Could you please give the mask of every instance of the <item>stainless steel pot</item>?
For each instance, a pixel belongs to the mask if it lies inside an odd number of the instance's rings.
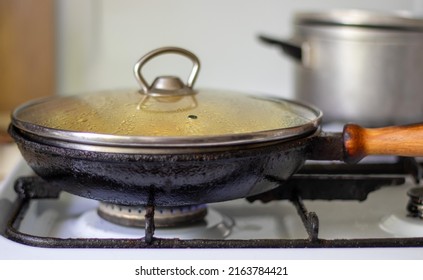
[[[397,16],[385,15],[362,11],[349,10],[317,13],[297,13],[294,19],[294,36],[288,40],[277,40],[261,35],[263,41],[281,46],[284,52],[299,62],[296,72],[296,98],[316,105],[325,112],[324,121],[351,121],[363,123],[367,125],[385,125],[421,121],[423,117],[423,19],[415,19]]]

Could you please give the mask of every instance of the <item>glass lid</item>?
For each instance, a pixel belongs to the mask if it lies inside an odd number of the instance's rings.
[[[187,144],[202,145],[218,145],[290,138],[315,131],[320,123],[321,111],[299,103],[282,99],[253,96],[240,93],[212,90],[194,90],[193,85],[199,70],[199,61],[191,52],[177,48],[163,48],[154,51],[141,58],[135,66],[135,74],[141,86],[142,90],[108,91],[65,97],[56,97],[33,101],[18,108],[13,115],[12,122],[15,126],[28,133],[43,137],[81,143],[140,146],[181,145]],[[184,55],[192,60],[194,66],[186,85],[176,77],[167,76],[159,77],[149,86],[141,74],[141,67],[152,58],[160,54],[170,52]]]

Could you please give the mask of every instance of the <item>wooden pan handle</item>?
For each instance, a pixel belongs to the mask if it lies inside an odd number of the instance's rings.
[[[357,162],[367,155],[386,155],[409,156],[415,157],[418,156],[423,156],[423,123],[400,126],[395,126],[380,128],[364,128],[354,124],[345,125],[343,135],[345,161],[349,163]]]

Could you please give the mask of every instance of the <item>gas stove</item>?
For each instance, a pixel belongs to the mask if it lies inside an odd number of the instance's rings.
[[[219,203],[174,208],[130,207],[102,203],[56,190],[33,174],[16,150],[16,158],[12,160],[14,167],[2,182],[0,188],[0,259],[78,259],[82,257],[86,259],[162,259],[166,258],[191,259],[220,259],[223,249],[226,258],[242,259],[249,258],[281,259],[423,259],[423,233],[421,175],[422,166],[417,159],[409,158],[376,158],[357,165],[346,165],[333,162],[329,163],[308,162],[292,179],[272,191],[252,197]]]

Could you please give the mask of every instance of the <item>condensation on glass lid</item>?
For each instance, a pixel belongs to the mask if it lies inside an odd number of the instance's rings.
[[[238,93],[222,91],[202,91],[195,95],[189,96],[151,97],[143,95],[135,91],[109,91],[68,97],[60,97],[26,107],[15,116],[18,120],[49,128],[71,131],[130,136],[208,136],[257,132],[300,126],[308,123],[317,116],[309,109],[300,105],[280,99],[271,99],[256,97]]]

